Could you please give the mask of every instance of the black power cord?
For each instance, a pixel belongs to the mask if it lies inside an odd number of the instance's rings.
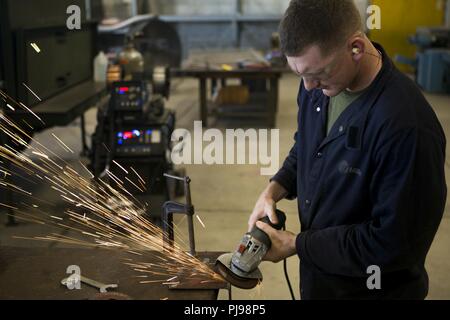
[[[286,280],[290,293],[292,300],[294,301],[296,300],[295,297],[291,284],[288,273],[287,268],[287,259],[284,259],[283,263],[283,267]],[[283,227],[283,231],[286,231],[286,227],[284,225]]]

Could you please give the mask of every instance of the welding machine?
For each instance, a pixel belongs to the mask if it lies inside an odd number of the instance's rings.
[[[122,81],[112,84],[110,102],[98,111],[98,124],[92,139],[91,168],[95,176],[102,179],[114,178],[112,182],[117,183],[114,179],[123,183],[124,188],[136,198],[141,204],[150,206],[147,213],[148,217],[154,220],[160,220],[160,209],[165,201],[170,201],[170,191],[163,174],[168,173],[175,174],[170,160],[171,146],[171,136],[175,126],[175,113],[164,108],[164,98],[160,95],[152,94],[150,84],[145,81]]]

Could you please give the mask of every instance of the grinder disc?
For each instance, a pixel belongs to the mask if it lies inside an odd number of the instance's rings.
[[[259,269],[247,274],[233,267],[231,263],[233,254],[232,253],[228,253],[222,255],[217,259],[216,264],[218,271],[224,278],[227,281],[234,286],[243,289],[252,289],[256,287],[262,280],[262,275]]]

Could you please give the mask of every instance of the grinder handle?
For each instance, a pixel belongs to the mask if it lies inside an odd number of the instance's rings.
[[[285,225],[286,220],[286,216],[285,213],[280,210],[276,209],[275,213],[278,219],[278,223],[277,224],[273,224],[270,220],[268,216],[266,216],[259,220],[265,223],[270,225],[273,228],[277,230],[281,230]]]
[[[276,224],[271,223],[270,219],[267,216],[259,220],[270,225],[272,227],[277,230],[281,230],[285,225],[286,220],[286,216],[285,213],[277,209],[275,213],[276,213],[278,219],[278,223]],[[255,226],[249,234],[263,243],[270,249],[271,245],[271,241],[269,236],[263,231]]]

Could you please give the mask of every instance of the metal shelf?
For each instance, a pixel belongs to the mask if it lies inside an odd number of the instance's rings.
[[[158,17],[164,21],[168,22],[177,23],[195,23],[202,22],[206,23],[217,22],[274,22],[280,21],[282,17],[277,15],[222,15],[213,16],[203,15],[190,16],[170,15],[162,15]]]
[[[157,17],[161,20],[168,23],[173,24],[182,39],[183,57],[187,57],[189,50],[194,48],[217,47],[254,47],[261,50],[266,50],[269,42],[264,40],[268,34],[276,31],[278,23],[282,18],[282,13],[271,14],[275,11],[269,11],[258,13],[250,13],[250,11],[245,11],[243,5],[243,0],[224,0],[230,2],[231,7],[221,14],[209,14],[193,13],[190,15],[183,15],[175,14],[175,10],[160,10],[160,3],[162,7],[164,2],[161,0],[153,0],[155,4],[148,8],[154,13],[137,16],[137,0],[131,0],[133,16],[137,23],[150,17]],[[104,31],[116,28],[116,26],[102,26],[99,31]]]

